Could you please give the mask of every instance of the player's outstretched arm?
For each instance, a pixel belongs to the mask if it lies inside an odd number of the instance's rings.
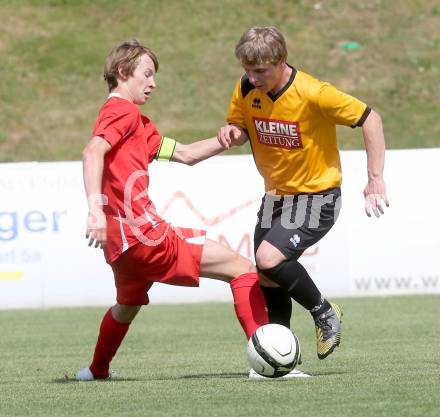
[[[365,210],[367,215],[371,218],[371,209],[377,218],[384,214],[384,210],[383,203],[387,208],[389,205],[386,193],[386,188],[383,176],[385,155],[385,142],[382,121],[380,116],[376,111],[372,110],[362,126],[363,135],[367,154],[367,160],[368,182],[364,190],[365,204]]]
[[[217,137],[202,140],[188,144],[184,144],[177,142],[173,153],[169,160],[176,162],[183,163],[187,165],[193,165],[220,153],[234,145],[239,146],[245,143],[249,139],[245,131],[239,127],[234,125],[227,125],[220,129]]]
[[[102,208],[104,204],[107,204],[106,198],[102,193],[102,187],[101,189],[104,163],[104,155],[110,150],[111,146],[106,140],[98,136],[94,136],[88,143],[83,152],[83,175],[89,210],[87,222],[86,238],[89,239],[89,246],[95,245],[96,248],[105,244],[106,238],[106,219]]]
[[[202,140],[189,144],[184,144],[177,142],[174,152],[170,160],[174,162],[182,163],[188,165],[194,165],[197,163],[209,158],[222,152],[227,148],[222,145],[215,137],[203,140]]]

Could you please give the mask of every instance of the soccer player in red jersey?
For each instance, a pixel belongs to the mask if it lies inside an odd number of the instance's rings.
[[[192,165],[221,152],[224,148],[216,137],[185,145],[161,135],[151,121],[140,113],[138,106],[145,103],[156,86],[154,78],[159,66],[157,58],[152,51],[134,39],[115,47],[106,59],[104,77],[108,84],[110,94],[100,111],[93,130],[93,135],[83,152],[83,173],[89,208],[87,224],[87,236],[90,246],[103,247],[106,260],[113,269],[118,302],[104,314],[91,365],[77,372],[77,379],[83,381],[108,378],[110,363],[141,306],[149,303],[148,291],[154,282],[186,286],[199,286],[199,275],[229,282],[232,290],[236,314],[248,339],[259,326],[268,323],[265,301],[254,265],[248,260],[225,246],[205,238],[205,231],[173,227],[158,216],[148,195],[148,166],[154,159],[177,162]]]

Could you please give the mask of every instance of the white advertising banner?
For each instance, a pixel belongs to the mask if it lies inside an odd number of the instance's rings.
[[[364,213],[362,192],[366,182],[366,157],[364,151],[347,151],[341,153],[343,169],[342,210],[335,227],[324,238],[302,256],[301,260],[323,293],[329,296],[386,295],[393,294],[440,293],[440,195],[437,184],[440,177],[440,149],[388,151],[385,176],[391,206],[381,219],[369,218]],[[111,269],[105,262],[101,250],[89,248],[85,236],[85,228],[87,209],[82,180],[81,162],[56,163],[26,163],[0,164],[0,308],[106,305],[114,302],[115,294]],[[263,191],[263,183],[256,170],[251,155],[216,157],[192,167],[156,162],[150,167],[150,194],[159,214],[175,225],[207,229],[209,238],[220,241],[252,259],[253,253],[253,230]],[[231,299],[229,288],[225,283],[202,279],[201,288],[185,288],[156,284],[150,291],[151,303],[170,302],[222,301]]]

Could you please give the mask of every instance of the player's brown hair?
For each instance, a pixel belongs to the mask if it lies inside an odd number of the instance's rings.
[[[275,27],[252,27],[243,33],[235,48],[235,54],[242,64],[248,66],[252,66],[265,63],[269,63],[276,64],[287,59],[287,49],[284,37]]]
[[[104,79],[107,83],[110,91],[117,87],[118,83],[119,69],[125,76],[131,76],[138,65],[139,60],[142,55],[146,54],[150,57],[154,64],[155,70],[157,72],[159,68],[159,63],[155,54],[147,47],[140,44],[138,40],[134,39],[126,41],[113,49],[107,57],[104,66]]]

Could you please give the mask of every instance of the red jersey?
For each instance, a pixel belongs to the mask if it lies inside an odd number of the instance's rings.
[[[157,244],[166,232],[168,224],[156,214],[154,206],[148,196],[148,187],[149,183],[148,168],[149,164],[157,154],[162,138],[154,124],[146,117],[140,114],[139,108],[134,104],[122,98],[117,94],[111,94],[101,109],[93,129],[93,136],[101,136],[111,145],[111,149],[105,154],[102,184],[102,192],[107,198],[104,207],[107,223],[107,241],[103,251],[108,264],[114,261],[130,247],[139,242],[149,245]]]

